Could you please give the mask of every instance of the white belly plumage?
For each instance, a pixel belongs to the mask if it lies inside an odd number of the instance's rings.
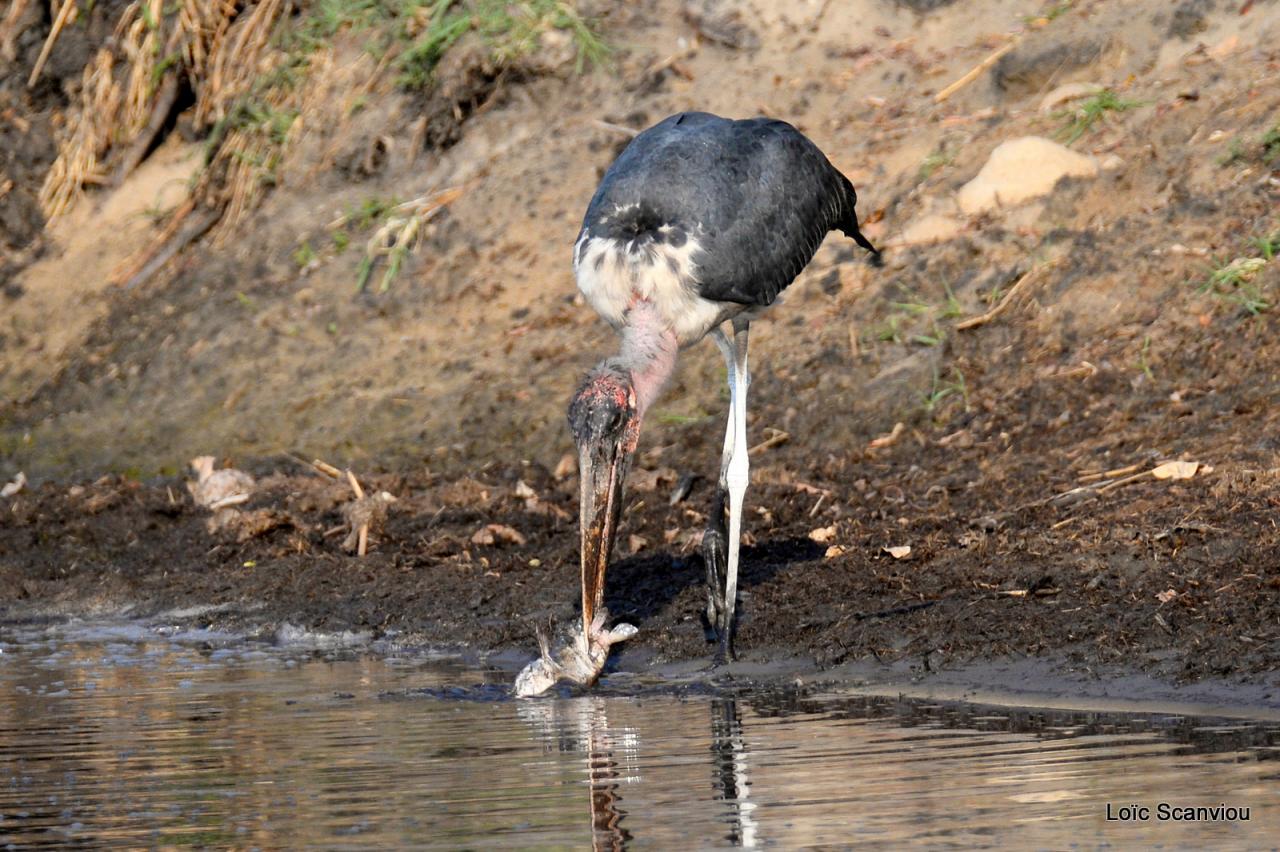
[[[664,242],[650,241],[641,246],[635,242],[588,236],[584,233],[574,251],[574,268],[578,287],[592,307],[615,328],[623,327],[626,312],[638,301],[647,301],[655,308],[675,334],[681,348],[697,342],[713,328],[744,309],[743,305],[704,299],[697,293],[697,270],[692,258],[700,249],[697,240],[689,236],[678,249]]]

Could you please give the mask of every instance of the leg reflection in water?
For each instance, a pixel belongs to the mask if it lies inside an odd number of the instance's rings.
[[[753,816],[756,805],[749,800],[750,790],[746,746],[736,698],[716,698],[711,701],[711,749],[713,757],[713,785],[718,799],[727,802],[731,829],[728,839],[736,845],[748,848],[755,848],[757,824]]]
[[[585,754],[589,787],[593,850],[623,850],[633,837],[623,824],[627,812],[621,807],[620,784],[636,780],[636,732],[632,728],[609,729],[605,699],[585,697],[566,700],[521,702],[516,709],[523,720],[535,727],[542,742],[555,751]]]

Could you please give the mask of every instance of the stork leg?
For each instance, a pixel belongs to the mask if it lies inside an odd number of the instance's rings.
[[[705,615],[713,637],[718,639],[725,629],[723,600],[725,589],[725,572],[727,559],[728,533],[725,518],[726,505],[728,500],[727,475],[732,454],[734,435],[734,409],[730,403],[716,494],[712,503],[707,527],[702,538],[702,553],[706,569],[708,603]],[[716,328],[712,333],[712,337],[725,359],[731,398],[735,382],[734,378],[736,367],[733,344],[722,328]]]
[[[749,478],[749,463],[746,436],[746,398],[750,379],[747,360],[749,321],[733,320],[734,337],[732,343],[718,329],[715,338],[729,364],[730,411],[720,483],[703,551],[708,568],[709,594],[711,598],[708,615],[710,621],[714,609],[714,623],[719,640],[718,663],[734,657],[733,644],[743,503]],[[728,532],[725,536],[723,511],[727,501],[729,514]],[[724,554],[722,574],[719,570],[720,554]]]

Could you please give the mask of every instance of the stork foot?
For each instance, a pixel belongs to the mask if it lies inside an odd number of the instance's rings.
[[[718,647],[713,659],[713,667],[720,667],[737,660],[736,651],[734,650],[732,634],[733,630],[731,629],[726,631],[721,632]]]
[[[706,572],[707,594],[706,621],[709,642],[717,641],[723,633],[726,608],[724,600],[728,547],[728,535],[725,520],[726,492],[722,489],[717,492],[712,506],[707,527],[702,538],[701,550]]]
[[[707,576],[707,590],[706,625],[709,642],[718,642],[719,646],[715,656],[715,665],[721,665],[736,658],[733,648],[733,625],[726,624],[730,610],[726,596],[726,587],[729,544],[726,517],[727,492],[721,488],[717,493],[710,512],[709,521],[702,540],[702,554]]]

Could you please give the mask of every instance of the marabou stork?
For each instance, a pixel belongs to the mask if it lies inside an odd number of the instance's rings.
[[[717,663],[732,657],[742,512],[749,471],[746,426],[748,325],[801,273],[829,231],[839,229],[879,260],[879,251],[858,231],[855,188],[809,139],[788,123],[767,119],[729,120],[700,111],[673,115],[637,135],[606,172],[587,209],[572,257],[577,285],[589,303],[621,336],[621,352],[591,370],[569,404],[568,418],[579,454],[583,634],[590,635],[603,599],[605,575],[618,522],[624,483],[637,444],[642,418],[673,371],[678,351],[711,334],[727,365],[730,400],[718,488],[702,544],[708,583],[707,618],[719,642]]]

